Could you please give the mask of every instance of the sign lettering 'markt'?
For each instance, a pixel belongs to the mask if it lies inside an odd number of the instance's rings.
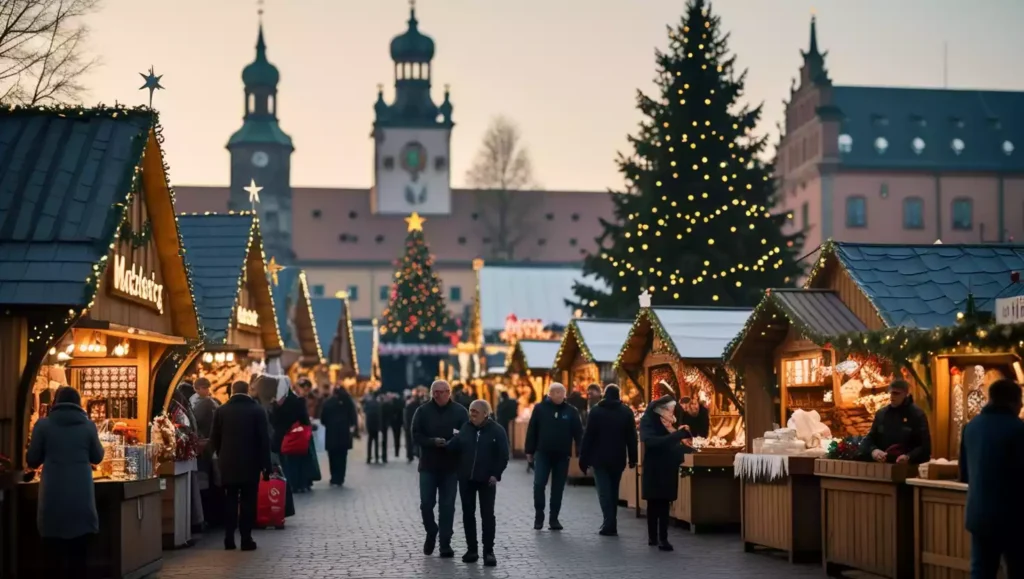
[[[113,288],[116,292],[142,302],[152,307],[162,314],[164,310],[163,297],[164,285],[157,282],[155,272],[150,273],[150,277],[146,277],[142,269],[136,264],[132,264],[129,269],[126,257],[114,254]]]

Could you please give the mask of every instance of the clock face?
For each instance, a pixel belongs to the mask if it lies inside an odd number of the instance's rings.
[[[254,166],[261,168],[266,167],[269,163],[270,158],[266,152],[262,151],[256,151],[253,155],[251,161]]]

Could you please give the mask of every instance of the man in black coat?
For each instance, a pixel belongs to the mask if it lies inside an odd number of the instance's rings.
[[[500,393],[500,399],[496,411],[496,418],[499,425],[505,430],[507,438],[511,440],[512,436],[511,431],[512,425],[518,414],[518,401],[510,396],[506,390]]]
[[[240,381],[233,383],[230,400],[215,411],[210,443],[218,456],[222,485],[226,492],[225,531],[224,549],[235,550],[234,534],[237,526],[241,536],[241,550],[246,551],[256,550],[256,544],[252,538],[252,529],[255,523],[260,473],[268,481],[271,469],[270,442],[266,414],[259,404],[248,395],[249,385]]]
[[[409,463],[419,456],[419,447],[414,441],[412,435],[412,421],[416,411],[424,402],[423,387],[417,387],[411,394],[409,398],[406,402],[403,409],[404,419],[404,428],[406,444],[406,456]]]
[[[509,443],[503,429],[490,418],[491,408],[487,400],[477,399],[470,404],[469,421],[447,444],[448,450],[458,453],[458,485],[462,504],[463,520],[467,544],[467,551],[461,560],[467,563],[476,562],[479,558],[475,516],[477,495],[479,499],[482,528],[484,566],[496,566],[494,547],[496,523],[494,512],[497,485],[509,461]]]
[[[534,463],[534,479],[535,529],[542,530],[544,521],[545,489],[550,476],[551,488],[549,529],[558,531],[563,529],[558,518],[574,442],[577,448],[581,447],[582,426],[579,412],[566,401],[566,389],[561,383],[551,383],[546,399],[534,407],[527,430],[525,449],[527,460]]]
[[[362,405],[365,419],[365,425],[367,436],[367,456],[366,461],[368,465],[373,461],[379,463],[383,453],[383,462],[387,463],[387,458],[386,437],[384,452],[380,452],[380,433],[383,426],[383,410],[379,399],[376,393],[369,393],[364,396]]]
[[[387,405],[387,427],[390,427],[393,438],[394,454],[395,458],[400,457],[401,438],[404,421],[404,411],[405,401],[403,397],[397,394],[391,393]],[[386,455],[387,447],[384,453]]]
[[[876,414],[869,432],[862,442],[861,451],[864,456],[878,462],[921,464],[929,461],[931,452],[929,426],[924,411],[914,403],[909,391],[909,384],[903,380],[895,380],[889,385],[890,404],[879,410]]]
[[[352,432],[358,425],[357,413],[354,402],[344,387],[337,387],[333,395],[324,402],[321,413],[321,421],[325,428],[325,444],[329,462],[331,486],[343,486],[346,476],[348,451],[352,448]]]
[[[1001,558],[1006,562],[1007,577],[1024,577],[1024,552],[1019,548],[1024,536],[1020,524],[1024,511],[1024,498],[1019,489],[1024,476],[1024,423],[1018,417],[1023,405],[1021,387],[1009,380],[998,380],[988,388],[989,401],[978,415],[967,424],[963,432],[959,457],[960,477],[962,482],[969,483],[964,525],[971,535],[971,578],[996,578]]]
[[[426,536],[423,550],[426,555],[432,555],[439,534],[440,542],[440,557],[445,558],[455,557],[451,545],[457,488],[457,475],[458,457],[450,453],[444,448],[447,440],[457,434],[469,420],[467,409],[451,400],[452,389],[448,382],[438,379],[431,386],[432,400],[419,407],[413,417],[412,426],[413,437],[421,452],[418,468],[421,513]],[[433,508],[439,503],[439,524],[435,522]]]
[[[603,516],[603,522],[599,534],[605,536],[617,536],[617,500],[622,473],[628,462],[630,468],[636,468],[638,448],[634,414],[620,399],[620,389],[613,383],[605,388],[603,399],[589,411],[589,417],[579,452],[579,466],[585,472],[593,466],[595,483]]]

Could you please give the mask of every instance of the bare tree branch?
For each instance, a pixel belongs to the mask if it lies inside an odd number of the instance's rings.
[[[76,98],[85,90],[80,79],[98,62],[82,54],[88,30],[83,17],[98,9],[99,0],[0,0],[0,104],[38,104]]]
[[[478,191],[478,214],[491,239],[490,259],[511,260],[516,259],[516,248],[536,229],[532,217],[539,208],[520,192],[537,188],[528,152],[522,145],[520,131],[513,122],[501,116],[493,120],[484,137],[475,162],[467,173],[467,184]]]

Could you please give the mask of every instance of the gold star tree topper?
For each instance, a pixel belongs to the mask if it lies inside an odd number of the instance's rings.
[[[260,202],[259,194],[263,187],[257,186],[254,180],[255,179],[251,179],[249,186],[243,188],[249,195],[250,203],[254,205]]]
[[[285,268],[277,263],[275,258],[272,256],[267,265],[267,271],[271,277],[274,286],[277,286],[279,282],[278,279],[278,274]]]
[[[408,232],[419,231],[423,230],[422,226],[426,219],[421,217],[417,212],[413,212],[409,217],[405,219],[408,225]]]

